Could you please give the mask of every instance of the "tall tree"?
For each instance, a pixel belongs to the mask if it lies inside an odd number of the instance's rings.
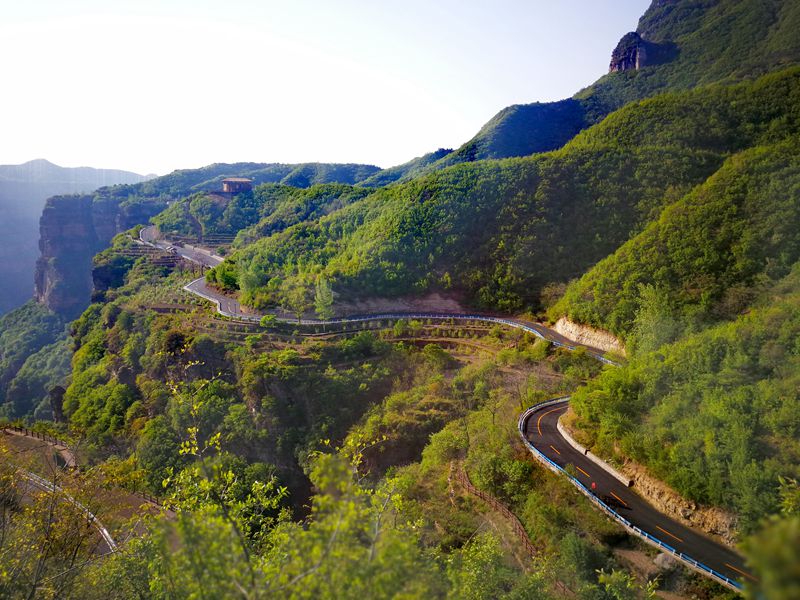
[[[326,278],[321,274],[317,279],[315,289],[315,309],[316,313],[321,320],[328,320],[332,318],[334,314],[333,307],[334,297],[333,292]]]
[[[282,286],[282,296],[281,307],[295,316],[300,324],[303,315],[311,306],[308,287],[303,279],[287,279]]]

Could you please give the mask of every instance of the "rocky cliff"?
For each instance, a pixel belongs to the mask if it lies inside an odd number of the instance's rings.
[[[698,529],[722,541],[733,548],[738,540],[738,521],[735,515],[718,507],[708,506],[703,506],[685,498],[669,486],[651,475],[646,468],[633,462],[627,462],[622,469],[623,474],[633,480],[635,489],[656,508],[678,520],[684,524]]]
[[[88,306],[92,290],[91,267],[92,256],[107,246],[114,235],[141,223],[145,223],[164,208],[164,202],[155,200],[132,202],[128,200],[89,195],[54,196],[47,201],[40,220],[40,257],[36,263],[35,286],[35,299],[65,318],[74,318]]]
[[[558,320],[554,326],[555,331],[568,338],[576,341],[581,344],[596,348],[605,352],[610,352],[622,356],[626,356],[626,351],[622,341],[609,332],[571,321],[564,316]]]
[[[630,32],[621,39],[612,54],[609,70],[610,73],[631,70],[637,70],[645,66],[647,59],[647,45],[638,33],[634,32]]]
[[[83,167],[69,168],[60,167],[45,160],[36,160],[18,165],[0,165],[0,233],[4,243],[0,245],[0,278],[5,284],[0,290],[0,314],[19,306],[31,298],[33,291],[33,277],[36,260],[39,255],[37,234],[39,218],[48,197],[65,194],[88,193],[101,187],[119,184],[134,184],[144,181],[145,177],[131,172]]]

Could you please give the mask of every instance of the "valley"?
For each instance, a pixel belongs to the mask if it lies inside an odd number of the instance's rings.
[[[33,299],[0,317],[0,597],[57,598],[575,598],[595,600],[794,599],[800,588],[800,152],[800,6],[787,0],[653,0],[635,27],[612,48],[608,72],[569,98],[504,107],[461,146],[441,148],[386,169],[354,162],[229,162],[48,198],[42,210]],[[230,95],[246,113],[265,75],[249,74]],[[224,127],[230,135],[258,130],[258,123]],[[296,93],[300,80],[258,100]]]

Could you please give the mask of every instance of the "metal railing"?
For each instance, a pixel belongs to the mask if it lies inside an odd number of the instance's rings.
[[[48,492],[57,493],[61,494],[65,500],[86,514],[88,520],[97,530],[109,549],[112,553],[116,551],[118,547],[112,536],[105,527],[88,508],[76,500],[59,486],[33,473],[26,471],[21,471],[22,476],[32,483]]]
[[[22,426],[8,424],[3,426],[0,428],[15,431],[27,437],[41,440],[53,445],[60,446],[66,449],[70,449],[69,444],[65,441],[57,438],[48,434],[35,431]]]
[[[531,556],[535,556],[536,550],[521,522],[515,514],[502,503],[493,496],[480,490],[473,485],[463,467],[459,466],[455,471],[455,477],[469,493],[479,498],[485,502],[508,519],[512,524],[513,531],[518,537],[527,553]]]
[[[392,321],[407,319],[417,319],[443,321],[475,321],[502,325],[527,332],[556,346],[575,351],[579,346],[572,345],[550,338],[534,326],[516,320],[479,314],[461,313],[415,312],[391,312],[363,315],[359,315],[343,318],[327,320],[305,319],[292,319],[275,316],[275,321],[302,326],[324,326],[341,325],[385,320]],[[223,309],[218,297],[191,287],[205,278],[199,278],[186,285],[183,289],[215,304],[218,313],[228,318],[259,323],[263,315],[247,315],[239,313],[232,313]],[[589,351],[590,355],[605,364],[619,367],[618,363],[598,353]]]
[[[548,468],[557,474],[565,476],[576,488],[594,504],[610,517],[624,527],[628,532],[665,551],[680,561],[732,590],[739,592],[743,590],[742,584],[703,564],[689,556],[676,550],[671,546],[633,524],[624,517],[615,511],[588,489],[585,485],[535,447],[527,438],[525,434],[525,426],[529,417],[534,413],[545,407],[563,402],[564,396],[538,404],[523,412],[518,421],[518,429],[521,437],[526,446],[533,455]]]
[[[43,441],[51,445],[62,448],[70,452],[74,458],[75,455],[71,446],[65,441],[45,433],[35,431],[26,427],[9,424],[0,426],[0,430],[12,430],[26,437]],[[159,507],[163,508],[164,504],[160,499],[146,492],[135,490],[126,489],[127,492]],[[79,469],[77,464],[68,466],[70,468]],[[34,475],[30,472],[29,475]]]

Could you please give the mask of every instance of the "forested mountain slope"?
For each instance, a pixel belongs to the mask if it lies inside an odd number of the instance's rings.
[[[93,303],[70,325],[68,345],[56,341],[63,319],[31,304],[2,320],[0,371],[4,416],[50,416],[44,392],[74,350],[64,386],[62,432],[71,434],[90,469],[120,487],[158,494],[176,511],[109,558],[65,571],[59,556],[24,563],[57,579],[68,572],[80,597],[142,596],[356,597],[645,598],[653,560],[565,481],[536,466],[520,445],[517,416],[528,405],[572,393],[579,435],[602,456],[636,460],[690,499],[728,509],[740,517],[740,534],[762,531],[751,545],[748,584],[775,590],[773,577],[793,576],[800,537],[798,342],[800,326],[800,71],[796,63],[797,6],[791,2],[657,0],[613,54],[613,73],[562,104],[510,108],[484,128],[481,139],[448,157],[437,152],[384,172],[361,166],[212,165],[198,171],[181,171],[145,184],[104,189],[82,199],[87,237],[61,230],[62,247],[47,267],[71,253],[95,267]],[[154,207],[165,208],[153,221],[168,239],[212,244],[228,258],[206,278],[253,307],[313,303],[315,291],[330,286],[337,300],[442,292],[475,307],[501,312],[540,310],[613,330],[628,343],[630,363],[605,369],[592,356],[483,323],[383,322],[376,331],[355,331],[363,322],[306,327],[265,318],[260,324],[224,318],[183,288],[199,271],[170,252],[137,252],[138,227]],[[538,558],[518,555],[519,539],[486,505],[467,492],[463,472],[477,489],[514,510]],[[725,591],[667,568],[664,583],[685,597],[724,598]],[[253,177],[252,192],[218,195],[222,177]],[[54,229],[69,222],[70,198],[50,203]],[[11,511],[16,539],[32,538],[40,530]],[[550,147],[556,150],[497,160],[483,158]],[[625,557],[648,566],[639,585]],[[767,520],[785,512],[785,528]],[[28,344],[25,331],[41,333]]]
[[[590,271],[569,288],[565,296],[551,311],[553,318],[565,313],[575,320],[606,328],[624,337],[631,336],[644,285],[653,287],[677,319],[691,326],[699,326],[711,320],[733,316],[745,308],[763,286],[783,275],[800,256],[800,203],[800,140],[795,136],[785,142],[754,148],[731,157],[713,177],[686,197],[666,209],[656,222]]]
[[[790,0],[655,0],[640,19],[636,31],[623,37],[612,55],[611,72],[571,98],[557,102],[516,105],[505,108],[496,115],[467,143],[429,166],[424,170],[438,169],[458,163],[484,159],[520,156],[557,149],[569,141],[576,133],[598,122],[608,114],[630,102],[672,90],[679,91],[718,82],[730,82],[753,78],[800,62],[800,5]],[[399,174],[399,180],[406,180],[421,173],[417,171]]]
[[[663,345],[686,329],[680,314],[669,312],[669,296],[661,298],[646,292],[647,301],[638,314],[635,331],[639,338],[639,352],[628,365],[605,373],[573,396],[572,403],[587,444],[602,454],[633,459],[648,466],[652,472],[692,500],[733,509],[741,518],[741,532],[755,529],[763,517],[779,510],[781,477],[787,482],[800,477],[800,396],[798,392],[800,381],[800,264],[795,264],[789,275],[763,291],[751,311],[731,321],[685,336],[671,344]]]
[[[322,273],[341,295],[392,295],[429,290],[448,290],[479,306],[504,310],[539,309],[542,288],[578,275],[649,225],[665,209],[703,183],[728,160],[717,178],[746,157],[728,158],[747,148],[780,143],[796,136],[800,122],[797,112],[800,71],[793,69],[752,82],[670,94],[627,106],[579,136],[561,151],[520,159],[455,166],[398,186],[382,189],[327,216],[295,225],[246,246],[244,237],[240,249],[209,277],[233,288],[240,287],[245,301],[261,307],[279,301],[285,280],[307,282]]]
[[[52,417],[47,400],[48,391],[66,377],[69,371],[69,352],[66,347],[66,322],[59,316],[33,301],[29,302],[0,318],[0,416],[15,418],[31,414],[42,405],[37,417]]]
[[[41,306],[29,303],[9,313],[0,323],[0,335],[5,339],[0,354],[0,412],[13,417],[30,414],[40,406],[39,416],[50,415],[46,392],[66,376],[71,350],[65,339],[65,324],[84,310],[89,305],[92,289],[92,257],[107,246],[116,233],[146,222],[166,207],[168,201],[205,190],[220,191],[221,180],[230,176],[248,176],[259,182],[291,182],[295,187],[287,188],[299,193],[299,188],[334,181],[354,183],[377,172],[379,168],[367,165],[310,163],[297,165],[252,163],[218,164],[198,169],[182,170],[144,182],[101,187],[93,193],[51,197],[39,210],[40,254],[35,275],[35,292]],[[0,171],[10,178],[25,176],[32,181],[44,177],[59,177],[65,185],[84,186],[89,190],[121,177],[125,173],[96,171],[90,169],[62,170],[54,165],[40,163],[32,166],[33,173],[21,169]],[[142,179],[129,173],[122,181]],[[14,281],[9,280],[9,288],[15,288]],[[13,243],[6,247],[19,250]],[[17,259],[4,262],[15,265]],[[27,275],[34,280],[33,271]]]

